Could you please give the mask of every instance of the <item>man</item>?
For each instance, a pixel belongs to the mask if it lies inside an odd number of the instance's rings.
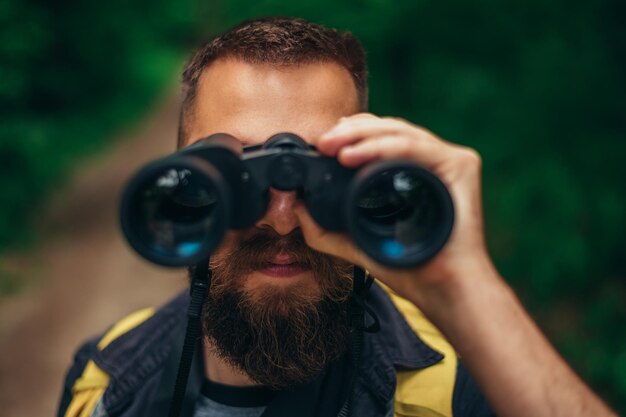
[[[225,132],[248,144],[261,143],[277,132],[294,132],[346,166],[355,167],[378,160],[403,158],[431,169],[447,186],[455,203],[455,225],[449,241],[436,257],[419,268],[393,270],[373,262],[345,236],[323,230],[313,221],[294,192],[271,190],[267,212],[251,230],[230,231],[211,259],[213,278],[203,313],[203,336],[198,375],[191,375],[186,412],[198,416],[337,415],[348,397],[353,398],[352,415],[492,415],[488,405],[500,416],[608,416],[612,413],[574,374],[544,338],[495,269],[486,250],[483,233],[480,181],[480,159],[475,151],[448,142],[406,121],[363,113],[367,108],[366,70],[362,48],[353,37],[297,19],[271,18],[245,22],[215,39],[196,52],[183,72],[184,98],[181,114],[179,148],[212,134]],[[187,298],[181,297],[154,314],[141,312],[119,323],[104,336],[82,347],[68,376],[59,415],[129,416],[161,414],[167,409],[175,374],[171,358],[176,358]],[[352,265],[363,267],[385,285],[373,288],[368,302],[381,321],[381,332],[365,335],[361,364],[351,368],[350,324],[345,310],[351,287]],[[423,319],[417,307],[432,321],[448,340]],[[487,403],[466,370],[470,372],[487,399]]]

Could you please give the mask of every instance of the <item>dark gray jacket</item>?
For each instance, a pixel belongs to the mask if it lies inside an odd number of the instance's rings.
[[[63,417],[72,398],[72,388],[90,359],[110,376],[110,382],[93,415],[113,417],[167,416],[186,325],[186,312],[189,299],[188,294],[181,294],[159,310],[149,319],[116,339],[103,350],[96,348],[99,337],[88,341],[79,349],[67,374],[57,417]],[[397,372],[403,370],[419,370],[432,366],[443,359],[443,355],[425,344],[413,331],[384,290],[374,284],[368,297],[368,305],[376,312],[382,328],[376,333],[365,333],[361,364],[356,383],[352,415],[360,417],[392,416]],[[335,416],[344,400],[353,370],[347,359],[329,365],[324,373],[308,383],[282,392],[271,402],[263,417],[291,416]],[[457,368],[452,399],[452,412],[455,417],[486,416],[493,415],[475,383],[459,361]],[[204,377],[201,356],[197,351],[189,380],[183,414],[190,417]]]

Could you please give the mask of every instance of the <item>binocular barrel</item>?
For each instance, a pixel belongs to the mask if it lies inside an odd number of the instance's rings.
[[[146,165],[130,180],[123,193],[121,207],[121,225],[127,240],[138,253],[150,261],[165,266],[190,266],[207,258],[220,244],[227,230],[251,228],[266,213],[269,187],[282,191],[295,191],[304,202],[314,220],[324,229],[346,233],[370,257],[383,265],[400,268],[416,266],[433,257],[445,244],[452,230],[454,215],[452,200],[444,184],[433,174],[420,166],[401,160],[376,162],[357,169],[345,168],[337,160],[322,155],[295,134],[281,133],[270,137],[264,144],[243,147],[238,140],[228,134],[214,134],[169,156]]]

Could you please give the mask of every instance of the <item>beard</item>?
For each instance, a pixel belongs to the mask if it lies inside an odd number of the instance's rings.
[[[250,235],[232,249],[215,255],[210,262],[213,276],[208,295],[203,307],[202,322],[204,335],[217,356],[258,383],[276,389],[283,389],[289,386],[307,381],[322,371],[328,363],[339,358],[349,348],[350,330],[347,311],[347,304],[352,285],[352,265],[337,258],[315,251],[307,246],[299,229],[284,237],[271,230],[255,229],[254,234]],[[247,291],[245,284],[251,273],[262,269],[278,254],[287,254],[305,270],[313,273],[316,291],[312,291],[310,283],[295,282],[291,285],[264,285]]]

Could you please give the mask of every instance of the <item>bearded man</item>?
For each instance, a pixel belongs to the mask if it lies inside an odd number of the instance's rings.
[[[389,269],[369,259],[344,235],[323,230],[312,220],[296,193],[270,189],[267,212],[251,229],[229,232],[211,260],[212,281],[202,314],[202,348],[196,357],[183,409],[184,416],[334,416],[340,414],[347,398],[352,398],[351,411],[354,416],[488,416],[494,410],[500,416],[608,416],[612,413],[572,372],[537,329],[492,264],[484,243],[480,186],[480,161],[476,151],[444,141],[425,129],[405,121],[367,114],[367,74],[363,49],[355,37],[298,19],[270,18],[244,22],[201,47],[188,62],[183,75],[183,97],[178,144],[180,149],[214,133],[227,133],[246,144],[259,144],[278,132],[293,132],[349,168],[380,160],[403,158],[430,169],[447,185],[455,204],[455,225],[449,241],[435,258],[418,268]],[[155,416],[167,413],[175,376],[188,297],[183,294],[156,312],[141,311],[119,322],[102,337],[87,343],[78,353],[66,381],[58,416]],[[367,270],[384,284],[372,287],[367,303],[380,322],[379,332],[364,335],[360,363],[352,365],[351,328],[347,310],[354,264]],[[418,307],[442,332],[425,319]]]

